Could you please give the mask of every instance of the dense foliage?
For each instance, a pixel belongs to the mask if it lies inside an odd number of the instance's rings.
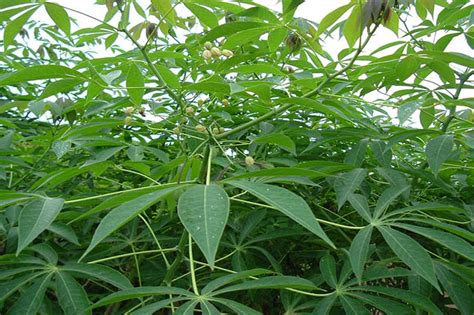
[[[350,1],[318,22],[293,17],[303,0],[282,0],[279,13],[249,0],[96,0],[108,12],[102,20],[91,12],[81,12],[47,1],[1,0],[0,5],[1,40],[0,71],[0,313],[5,314],[221,314],[474,314],[474,255],[474,106],[473,89],[474,7],[468,0],[386,0]],[[380,31],[396,32],[400,38],[373,51],[367,49]],[[328,54],[325,42],[341,35],[339,53]],[[91,28],[79,28],[72,15],[97,24]],[[35,18],[39,12],[50,17],[49,24]]]

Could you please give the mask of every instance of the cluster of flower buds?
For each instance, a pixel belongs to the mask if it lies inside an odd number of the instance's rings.
[[[246,156],[245,159],[245,164],[249,166],[250,166],[254,165],[255,161],[253,158],[254,157],[248,156]]]
[[[233,56],[233,52],[230,50],[224,49],[221,51],[218,47],[212,46],[214,45],[210,42],[206,42],[204,45],[205,50],[204,50],[202,54],[203,58],[207,61],[209,61],[213,58],[217,59],[218,58],[222,56],[227,57],[225,58],[230,58]]]

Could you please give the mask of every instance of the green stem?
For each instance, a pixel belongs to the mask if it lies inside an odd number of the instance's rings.
[[[94,264],[112,260],[116,259],[121,258],[139,255],[142,254],[147,254],[165,252],[170,252],[178,250],[175,248],[166,248],[168,249],[154,250],[139,251],[137,252],[127,253],[113,256],[100,259],[88,262],[86,263],[90,264]]]
[[[195,272],[194,268],[194,264],[192,246],[192,239],[191,234],[188,234],[189,255],[189,261],[191,277],[193,290],[195,294],[199,296],[199,291],[197,285]]]
[[[152,236],[158,248],[161,252],[161,254],[165,263],[167,270],[170,266],[170,264],[164,252],[163,253],[163,248],[162,248],[160,243],[157,238],[151,226],[143,215],[140,214],[139,216],[142,221],[144,222]]]

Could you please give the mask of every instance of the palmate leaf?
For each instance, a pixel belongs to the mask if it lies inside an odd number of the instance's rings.
[[[387,226],[376,226],[389,246],[402,261],[406,264],[416,273],[422,277],[435,287],[439,292],[440,290],[435,274],[433,262],[426,250],[417,242],[407,235],[391,228]]]
[[[450,154],[453,147],[453,136],[449,135],[442,135],[438,137],[431,140],[427,143],[425,151],[428,163],[430,167],[434,174],[438,173],[441,166],[448,158]]]
[[[176,295],[191,298],[195,296],[192,293],[186,290],[180,288],[164,286],[157,286],[153,287],[147,286],[143,286],[141,287],[133,288],[120,291],[109,295],[103,298],[94,304],[91,308],[96,308],[107,305],[127,300],[151,296],[172,295]]]
[[[20,214],[19,219],[17,255],[39,235],[46,229],[49,227],[61,210],[65,201],[60,198],[47,198],[47,197],[32,201],[24,206]]]
[[[350,254],[350,261],[355,274],[359,282],[362,282],[362,277],[364,266],[366,262],[369,249],[369,243],[371,238],[373,227],[372,225],[368,225],[358,232],[351,244],[349,252]]]
[[[446,248],[455,252],[459,254],[472,261],[474,261],[474,247],[466,241],[452,234],[445,232],[429,228],[406,224],[401,223],[397,223],[393,226],[396,226],[408,230],[423,236],[446,247]]]
[[[27,290],[23,292],[21,296],[9,310],[7,314],[16,315],[33,314],[37,313],[41,305],[44,296],[48,287],[52,275],[53,274],[49,273],[36,280]]]
[[[431,314],[436,315],[442,315],[442,313],[439,309],[431,300],[424,296],[415,292],[392,287],[370,286],[359,286],[352,289],[351,290],[357,291],[364,291],[372,293],[379,294],[394,298],[403,301],[427,311]]]
[[[78,315],[91,314],[91,309],[88,310],[89,306],[89,301],[86,293],[82,286],[75,280],[72,276],[65,272],[57,272],[55,275],[58,300],[63,310],[65,315]]]
[[[78,278],[91,279],[91,278],[106,282],[122,290],[131,288],[133,287],[128,278],[118,271],[107,266],[96,264],[68,263],[64,265],[59,267],[60,271],[66,272],[71,274]]]
[[[327,236],[320,226],[316,218],[303,198],[283,188],[271,185],[245,181],[228,181],[229,184],[249,192],[250,193],[266,203],[274,207],[322,239],[332,247],[335,247],[331,240]]]
[[[462,315],[468,315],[474,313],[474,306],[473,293],[470,287],[460,278],[456,275],[449,271],[444,265],[437,263],[435,266],[437,276],[441,283],[443,287],[447,292],[449,297],[456,305],[460,311]]]
[[[210,266],[213,267],[219,243],[225,228],[229,214],[229,199],[225,191],[218,185],[213,184],[209,185],[201,185],[193,187],[185,191],[181,196],[178,203],[178,214],[181,221],[196,243],[203,253]]]
[[[334,189],[336,193],[336,197],[339,210],[348,199],[350,195],[354,193],[354,192],[361,184],[367,174],[367,169],[358,168],[346,173],[339,175],[334,182]]]
[[[255,280],[251,280],[238,284],[226,287],[208,294],[214,296],[226,293],[238,291],[242,291],[254,289],[274,289],[291,288],[305,290],[311,290],[318,289],[314,284],[314,283],[306,279],[290,276],[267,276],[269,277],[260,278]]]
[[[90,244],[80,259],[81,260],[100,243],[104,239],[124,225],[167,195],[182,187],[177,185],[177,187],[173,187],[146,194],[125,203],[109,212],[101,221],[94,234]]]

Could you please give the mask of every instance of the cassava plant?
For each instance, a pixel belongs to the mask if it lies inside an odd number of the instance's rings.
[[[249,0],[100,0],[85,13],[51,1],[1,0],[0,11],[0,314],[45,314],[459,314],[474,314],[474,135],[473,92],[474,5],[468,0],[352,0],[317,21],[294,17],[303,0],[282,0],[278,11]],[[374,38],[392,31],[399,37],[374,48]],[[108,12],[101,18],[94,13],[99,6]],[[83,19],[96,26],[81,28]],[[326,43],[338,43],[337,53]]]

